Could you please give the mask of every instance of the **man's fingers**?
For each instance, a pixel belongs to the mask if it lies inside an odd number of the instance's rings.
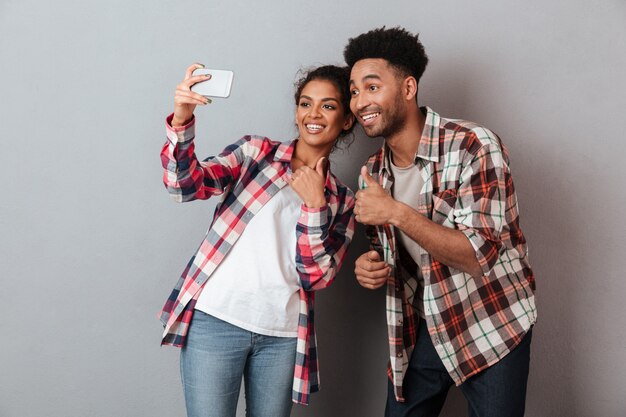
[[[362,277],[357,277],[359,284],[364,287],[370,289],[374,289],[379,288],[386,284],[387,280],[387,277],[376,279],[372,279],[364,277],[360,276]]]
[[[376,262],[381,260],[380,254],[376,251],[375,250],[371,250],[365,254],[367,258],[367,260],[372,262]]]
[[[355,274],[358,276],[362,276],[368,278],[381,278],[389,276],[390,272],[390,267],[386,263],[382,262],[371,269],[368,268],[368,265],[357,265],[355,268]]]
[[[357,259],[355,263],[355,267],[369,273],[386,270],[390,270],[389,265],[384,261],[380,260],[380,254],[377,252],[372,250],[363,254]]]
[[[364,165],[361,169],[361,176],[368,187],[375,186],[380,186],[376,180],[370,175],[365,166]]]
[[[357,260],[357,264],[363,262],[377,262],[381,260],[380,254],[375,250],[371,250],[367,252],[362,254]]]

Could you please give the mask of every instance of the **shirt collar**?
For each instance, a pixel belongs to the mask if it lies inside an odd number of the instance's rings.
[[[439,133],[441,118],[439,114],[435,112],[429,107],[425,106],[420,109],[425,112],[426,116],[425,123],[417,150],[416,159],[420,158],[435,162],[439,161],[439,141],[440,137]]]
[[[424,112],[426,116],[424,127],[420,139],[417,151],[414,158],[414,163],[417,164],[419,158],[433,162],[437,162],[439,159],[439,128],[441,119],[439,114],[433,111],[430,107],[425,106],[420,108],[420,111]],[[389,160],[391,153],[386,143],[385,143],[382,150],[382,170],[386,171],[386,174],[391,175],[390,164],[391,161]]]
[[[290,163],[295,147],[297,139],[295,139],[290,142],[282,142],[275,153],[274,157],[274,161],[279,161],[285,163]]]
[[[290,164],[292,158],[296,143],[298,139],[295,139],[290,142],[284,142],[280,144],[275,154],[274,159],[275,160],[283,163]],[[337,183],[335,178],[332,174],[330,168],[330,160],[328,160],[325,188],[334,195],[338,195]]]

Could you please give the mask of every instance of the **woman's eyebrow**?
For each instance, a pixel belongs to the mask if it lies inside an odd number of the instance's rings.
[[[335,98],[331,97],[329,97],[321,99],[321,101],[333,101],[338,102],[340,101]],[[302,95],[301,94],[300,99],[307,99],[313,101],[313,98],[309,97],[311,96]]]

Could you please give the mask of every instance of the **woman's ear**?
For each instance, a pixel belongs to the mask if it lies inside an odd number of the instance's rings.
[[[343,129],[344,130],[348,130],[351,128],[355,121],[355,117],[353,113],[350,112],[345,118]]]

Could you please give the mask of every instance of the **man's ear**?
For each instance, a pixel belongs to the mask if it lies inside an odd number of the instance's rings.
[[[414,101],[417,94],[418,89],[418,85],[417,81],[414,77],[410,76],[405,79],[403,85],[403,95],[407,101]]]

